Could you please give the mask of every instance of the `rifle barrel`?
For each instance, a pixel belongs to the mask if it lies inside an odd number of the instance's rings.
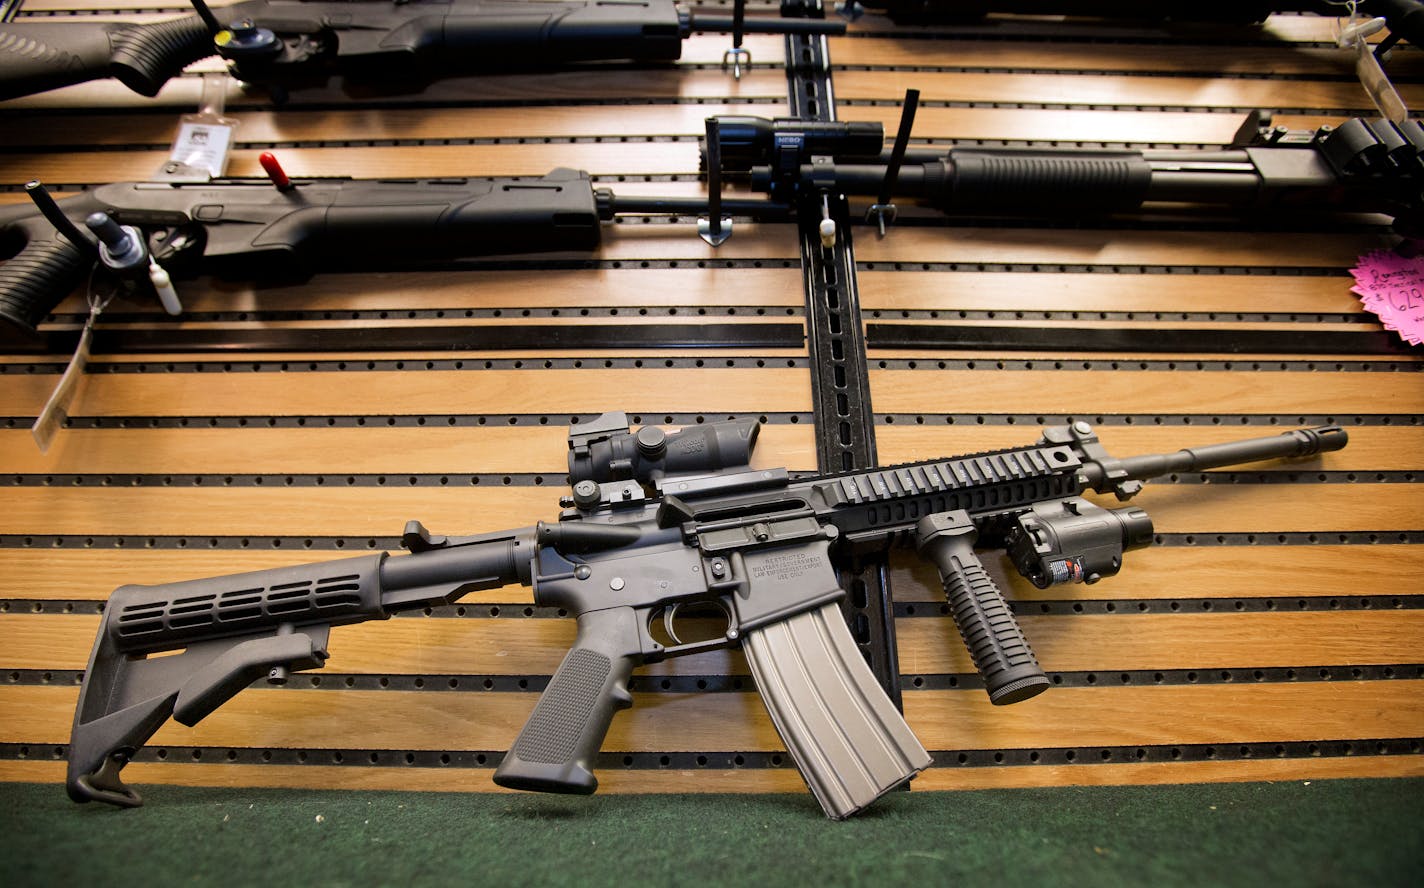
[[[846,32],[846,23],[818,19],[762,17],[746,17],[741,25],[743,33],[795,35],[840,35]],[[732,32],[734,28],[733,16],[712,15],[693,12],[690,23],[690,30],[697,32]]]
[[[1120,466],[1132,480],[1144,480],[1173,472],[1198,471],[1278,458],[1304,457],[1342,449],[1348,442],[1347,432],[1339,426],[1323,426],[1309,429],[1299,429],[1275,435],[1180,450],[1174,453],[1145,455],[1121,459]]]

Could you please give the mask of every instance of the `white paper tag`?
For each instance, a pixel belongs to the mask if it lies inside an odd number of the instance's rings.
[[[185,167],[206,170],[211,177],[220,177],[224,172],[233,137],[233,127],[217,120],[196,120],[186,116],[181,124],[170,153],[170,160]]]
[[[92,339],[92,331],[100,309],[92,308],[81,334],[77,348],[67,367],[40,413],[31,429],[31,433],[41,453],[46,453],[55,436],[68,419],[68,408],[73,400],[78,385],[86,370]]]
[[[1357,73],[1364,88],[1383,117],[1393,122],[1402,124],[1408,118],[1408,110],[1368,45],[1362,41],[1356,46],[1357,58]]]

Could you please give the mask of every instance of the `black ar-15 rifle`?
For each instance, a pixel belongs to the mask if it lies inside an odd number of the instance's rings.
[[[1017,570],[1038,585],[1095,581],[1118,573],[1124,551],[1152,543],[1152,522],[1140,508],[1103,509],[1081,496],[1090,489],[1129,499],[1154,475],[1338,450],[1348,442],[1344,430],[1330,426],[1149,456],[1113,459],[1086,422],[1050,428],[1031,446],[850,473],[800,476],[746,466],[759,427],[752,421],[716,423],[672,433],[650,426],[631,434],[624,414],[612,413],[570,430],[571,491],[556,522],[470,537],[433,536],[416,521],[408,524],[402,541],[409,551],[160,585],[119,587],[109,600],[81,688],[69,750],[67,785],[71,799],[137,806],[141,798],[121,781],[120,771],[169,717],[191,726],[259,677],[281,684],[291,672],[324,664],[330,627],[453,602],[470,592],[516,583],[532,586],[536,605],[563,609],[578,620],[578,636],[493,778],[502,787],[587,794],[597,787],[593,766],[614,713],[633,704],[626,684],[635,666],[740,644],[777,730],[829,817],[847,817],[931,762],[872,675],[842,621],[834,562],[855,548],[909,535],[940,571],[952,614],[995,704],[1032,698],[1050,683],[973,546],[1004,548]],[[678,611],[699,604],[721,614],[721,629],[684,642],[679,636]]]
[[[1230,147],[1219,150],[1119,150],[1043,147],[954,147],[944,150],[907,147],[908,129],[903,126],[893,152],[884,153],[883,128],[876,122],[817,122],[737,116],[717,117],[723,172],[749,174],[753,189],[769,193],[774,201],[787,203],[821,192],[878,197],[876,208],[887,207],[895,197],[908,198],[953,216],[1034,218],[1077,217],[1136,212],[1146,207],[1165,209],[1175,204],[1209,205],[1248,215],[1287,209],[1307,213],[1365,212],[1392,215],[1401,234],[1424,233],[1424,128],[1415,119],[1396,124],[1386,120],[1356,118],[1311,132],[1260,126],[1260,113],[1251,115]]]
[[[54,202],[39,188],[31,190],[38,206],[0,207],[0,258],[13,256],[0,265],[0,323],[32,337],[35,325],[99,263],[115,276],[145,288],[152,261],[176,278],[205,272],[240,279],[268,279],[338,270],[384,270],[417,267],[475,257],[593,249],[600,243],[601,223],[623,213],[695,215],[708,212],[708,201],[693,198],[617,197],[609,189],[595,188],[587,172],[559,168],[542,177],[405,180],[297,179],[277,188],[264,179],[219,179],[201,183],[114,183]],[[770,219],[785,212],[763,200],[721,201],[729,211]],[[86,222],[102,241],[98,245],[77,226]]]
[[[0,100],[112,76],[139,94],[152,97],[187,65],[216,53],[226,59],[235,76],[244,81],[286,87],[324,80],[334,74],[377,79],[384,85],[507,70],[547,69],[600,61],[669,62],[679,59],[683,40],[695,32],[722,31],[740,33],[843,34],[844,23],[809,19],[727,16],[679,9],[673,0],[348,0],[250,0],[217,10],[226,28],[200,0],[192,0],[199,14],[154,24],[21,21],[0,24]]]

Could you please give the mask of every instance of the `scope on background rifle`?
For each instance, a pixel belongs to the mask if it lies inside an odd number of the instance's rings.
[[[0,264],[0,323],[33,337],[36,325],[99,264],[118,280],[147,289],[151,258],[176,278],[204,273],[249,280],[335,271],[407,268],[482,256],[596,249],[601,239],[601,223],[623,213],[690,215],[707,212],[708,202],[697,198],[617,197],[609,189],[595,188],[587,172],[559,168],[542,177],[412,180],[298,179],[280,188],[263,179],[226,178],[202,183],[114,183],[54,202],[32,190],[39,206],[0,207],[0,257],[12,257]],[[764,200],[721,201],[728,210],[767,219],[784,212]],[[86,222],[104,241],[96,246],[77,224]]]
[[[1349,13],[1347,5],[1336,0],[1152,0],[1146,3],[1139,0],[848,0],[842,7],[848,17],[857,17],[866,8],[885,10],[894,21],[908,23],[944,22],[959,23],[974,21],[992,13],[1044,16],[1077,16],[1131,20],[1242,24],[1263,22],[1274,13],[1312,13],[1323,16],[1342,17]],[[1424,42],[1424,4],[1416,0],[1358,0],[1357,10],[1364,17],[1384,17],[1392,34],[1418,45]]]
[[[615,712],[633,705],[626,683],[635,666],[740,644],[778,733],[829,817],[846,818],[930,764],[930,758],[871,674],[842,619],[834,562],[853,548],[914,535],[922,555],[938,566],[954,618],[994,704],[1034,697],[1050,684],[1002,596],[974,553],[975,546],[1004,548],[1018,571],[1038,585],[1095,581],[1118,573],[1124,551],[1152,543],[1152,521],[1138,508],[1106,509],[1081,497],[1089,489],[1129,499],[1154,475],[1338,450],[1348,442],[1345,430],[1329,426],[1157,455],[1117,459],[1108,455],[1086,422],[1050,428],[1031,446],[850,473],[799,476],[747,467],[759,426],[752,420],[713,423],[676,432],[648,426],[631,435],[625,414],[609,413],[569,431],[571,495],[555,523],[466,537],[435,536],[413,520],[402,537],[409,555],[379,555],[153,586],[121,586],[109,599],[81,688],[69,749],[67,788],[71,799],[137,807],[141,797],[122,782],[120,771],[170,716],[190,727],[258,678],[283,684],[291,671],[323,666],[331,626],[386,618],[396,612],[453,603],[467,593],[517,583],[532,586],[536,605],[564,609],[578,620],[578,637],[494,775],[495,783],[510,788],[585,794],[597,789],[593,765]],[[678,613],[685,608],[720,614],[720,629],[685,642],[679,636]]]
[[[1353,118],[1337,126],[1302,132],[1257,125],[1262,116],[1253,113],[1233,146],[1220,150],[1123,150],[1022,147],[955,147],[945,150],[909,148],[891,179],[892,195],[883,194],[890,167],[880,124],[863,122],[807,123],[798,120],[732,116],[718,117],[723,171],[749,174],[753,190],[766,192],[778,203],[790,203],[808,192],[833,191],[845,194],[911,198],[949,215],[1033,218],[1069,214],[1077,216],[1130,212],[1151,204],[1183,203],[1217,205],[1249,212],[1286,208],[1305,211],[1368,212],[1392,215],[1401,234],[1424,231],[1424,129],[1416,119],[1398,125],[1386,120]]]
[[[223,57],[238,80],[267,85],[294,86],[337,74],[382,82],[422,81],[477,73],[553,68],[602,61],[671,62],[680,58],[682,41],[693,33],[714,31],[785,34],[844,34],[845,23],[802,18],[748,17],[738,23],[733,17],[679,9],[673,0],[320,0],[250,0],[215,10],[220,20],[197,0],[198,15],[152,24],[21,21],[0,24],[0,100],[112,76],[140,95],[152,96],[191,63],[216,54]]]

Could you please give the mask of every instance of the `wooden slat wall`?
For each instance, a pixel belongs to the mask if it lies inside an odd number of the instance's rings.
[[[1232,484],[1158,483],[1136,501],[1153,515],[1161,544],[1128,555],[1123,573],[1096,586],[1036,590],[993,555],[987,562],[1060,688],[1005,710],[960,683],[972,672],[931,570],[904,550],[891,564],[906,716],[938,761],[916,789],[1424,774],[1424,635],[1416,579],[1424,570],[1424,397],[1419,356],[1027,353],[988,348],[975,351],[878,350],[869,354],[879,460],[888,463],[1027,443],[1040,423],[1090,418],[1113,453],[1153,452],[1334,420],[1350,427],[1350,448],[1300,464],[1262,464]],[[294,564],[389,544],[409,517],[454,534],[519,526],[553,515],[563,482],[565,424],[619,408],[644,420],[766,416],[757,464],[814,468],[813,403],[806,350],[733,348],[121,357],[97,359],[52,450],[40,455],[25,430],[55,383],[55,358],[0,354],[0,780],[59,780],[77,688],[98,620],[92,606],[116,587]],[[1088,41],[1092,28],[1005,18],[959,29],[904,29],[871,15],[830,43],[839,118],[895,121],[904,88],[923,90],[917,140],[1222,146],[1248,107],[1278,108],[1277,122],[1300,128],[1337,122],[1367,105],[1323,18],[1279,15],[1258,29],[1109,26],[1114,42]],[[1243,331],[1378,330],[1358,309],[1345,269],[1360,252],[1392,243],[1377,229],[1316,230],[927,226],[855,233],[865,322]],[[130,765],[131,781],[238,786],[295,785],[493,791],[488,764],[461,754],[506,749],[537,695],[493,680],[544,683],[574,635],[570,621],[523,616],[531,593],[515,586],[470,595],[463,616],[406,617],[333,631],[329,680],[318,690],[249,689],[194,729],[169,724],[153,741],[164,757]],[[241,121],[231,172],[256,175],[256,154],[275,149],[291,174],[375,176],[537,174],[557,165],[588,169],[621,193],[700,195],[696,137],[709,113],[785,114],[786,82],[777,38],[749,39],[758,65],[738,83],[717,68],[726,37],[698,36],[669,68],[463,78],[403,100],[340,88],[295,93],[285,106],[231,86],[228,113]],[[591,267],[321,276],[301,285],[198,281],[182,286],[192,328],[457,323],[513,328],[534,311],[538,324],[801,323],[803,293],[796,233],[787,225],[744,225],[716,252],[681,225],[617,224],[595,256]],[[605,750],[633,764],[604,768],[602,791],[784,791],[801,786],[753,692],[740,653],[722,651],[642,669],[635,708],[616,717]],[[71,188],[148,175],[162,160],[177,118],[197,102],[206,61],[147,101],[112,83],[94,83],[0,104],[0,201],[13,202],[29,177]],[[170,12],[136,0],[28,0],[25,14],[159,20]],[[1391,67],[1406,102],[1424,103],[1424,53],[1401,46]],[[164,323],[152,305],[122,300],[111,309],[125,326]],[[662,690],[660,680],[735,679],[714,693]],[[81,299],[62,303],[54,328],[76,325]],[[422,676],[459,676],[457,689],[414,686]],[[331,313],[315,320],[281,320],[292,310]],[[425,754],[451,753],[458,763],[432,767]],[[481,484],[440,483],[445,476],[480,476]],[[338,765],[329,750],[361,750]]]

